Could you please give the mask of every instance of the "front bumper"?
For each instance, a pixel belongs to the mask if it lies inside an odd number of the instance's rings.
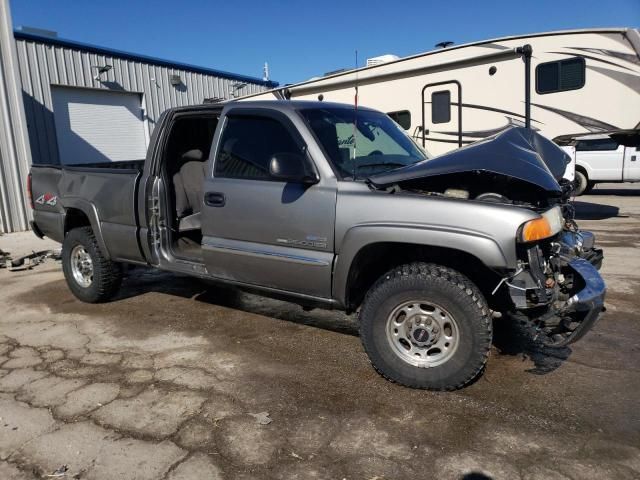
[[[595,247],[595,237],[592,232],[584,231],[563,231],[560,241],[560,243],[566,250],[569,255],[575,255],[589,261],[598,271],[601,267],[603,259],[603,250]]]
[[[598,270],[602,264],[603,256],[602,250],[595,247],[595,240],[592,233],[579,231],[571,232],[565,231],[556,239],[546,246],[534,245],[523,252],[521,267],[515,275],[504,282],[508,287],[509,294],[515,310],[514,315],[526,326],[533,339],[549,346],[561,347],[580,339],[590,330],[600,317],[604,309],[606,286]]]
[[[565,335],[559,346],[568,344],[576,341],[583,337],[586,332],[590,330],[600,317],[604,309],[604,302],[606,291],[606,286],[604,281],[595,266],[588,261],[582,258],[577,258],[569,262],[568,266],[574,271],[574,275],[579,276],[584,285],[582,289],[569,298],[560,313],[568,315],[570,319],[575,320],[567,325],[568,331]]]

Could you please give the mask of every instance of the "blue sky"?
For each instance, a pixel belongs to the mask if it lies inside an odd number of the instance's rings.
[[[356,48],[361,64],[369,57],[389,53],[404,56],[429,50],[439,41],[450,40],[460,43],[507,35],[573,28],[625,26],[640,27],[640,0],[613,0],[445,1],[347,1],[294,1],[245,0],[229,1],[178,1],[158,0],[145,2],[132,0],[88,1],[50,0],[11,0],[14,28],[24,25],[57,31],[62,38],[254,76],[261,76],[264,62],[269,61],[272,79],[284,83],[292,83],[335,69],[354,66]]]

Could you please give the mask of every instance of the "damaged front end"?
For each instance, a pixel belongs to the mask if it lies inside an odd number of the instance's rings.
[[[515,274],[502,280],[493,293],[505,285],[513,305],[512,316],[519,320],[534,340],[546,346],[561,347],[578,340],[593,326],[604,310],[604,302],[606,286],[598,271],[602,263],[603,255],[602,250],[595,247],[595,239],[592,233],[579,231],[573,221],[563,218],[558,206],[544,214],[551,213],[563,222],[561,229],[551,237],[531,242],[521,240],[518,246],[518,268]]]
[[[557,145],[533,131],[521,128],[512,128],[497,135],[444,155],[402,168],[367,178],[370,188],[387,191],[391,194],[402,191],[421,195],[454,198],[465,201],[498,203],[537,212],[539,218],[525,224],[520,229],[517,242],[518,264],[514,272],[500,281],[493,291],[493,296],[502,311],[506,311],[521,322],[534,340],[547,346],[564,346],[581,338],[597,320],[604,309],[605,284],[598,272],[603,260],[602,250],[595,247],[593,233],[580,231],[574,220],[574,208],[571,199],[573,185],[563,177],[569,158]]]

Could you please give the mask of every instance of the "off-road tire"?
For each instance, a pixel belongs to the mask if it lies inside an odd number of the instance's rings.
[[[91,227],[80,227],[71,230],[67,233],[63,242],[62,253],[62,265],[65,279],[70,290],[81,301],[89,303],[102,303],[108,301],[116,294],[120,287],[123,275],[123,271],[121,265],[106,258],[100,248]],[[77,282],[73,276],[71,264],[71,252],[76,245],[83,246],[91,258],[93,266],[93,280],[89,286],[84,287]]]
[[[574,184],[575,182],[574,195],[579,196],[587,193],[593,186],[593,184],[589,182],[587,175],[579,170],[575,170],[575,177]]]
[[[360,338],[373,366],[384,378],[407,387],[439,391],[448,391],[462,388],[478,377],[484,369],[490,351],[492,339],[492,322],[489,308],[481,292],[468,278],[454,270],[440,265],[424,263],[412,263],[397,267],[382,276],[367,293],[360,312]],[[393,350],[386,336],[387,319],[396,306],[416,298],[436,303],[450,312],[459,327],[458,347],[452,357],[443,364],[426,368],[414,366],[400,358]]]

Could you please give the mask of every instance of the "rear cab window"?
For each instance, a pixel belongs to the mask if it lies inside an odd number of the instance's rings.
[[[411,127],[411,113],[407,110],[388,112],[387,115],[405,130],[409,130]]]

